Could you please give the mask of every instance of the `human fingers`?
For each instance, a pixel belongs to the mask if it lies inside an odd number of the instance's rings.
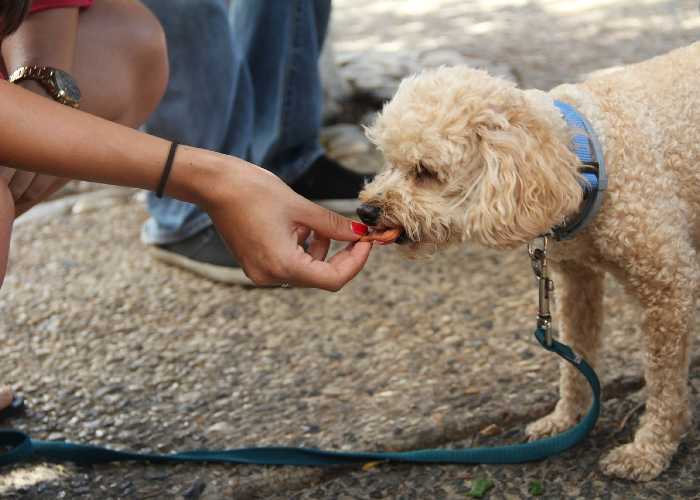
[[[367,261],[372,247],[371,243],[363,242],[352,243],[332,257],[329,261],[315,260],[308,254],[293,261],[289,268],[289,279],[291,283],[319,288],[331,291],[338,291],[361,271]]]
[[[30,186],[37,175],[32,172],[17,170],[8,184],[8,187],[16,203],[21,203],[20,200]]]
[[[6,184],[10,185],[9,184],[13,177],[16,171],[16,169],[8,167],[0,167],[0,179],[4,180]]]
[[[368,232],[369,228],[365,224],[352,220],[309,201],[302,199],[304,204],[298,208],[298,221],[314,230],[314,232],[324,237],[341,241],[356,241]]]
[[[19,198],[15,198],[18,204],[35,203],[43,200],[53,193],[56,189],[62,185],[61,180],[55,177],[46,175],[36,175],[31,179],[31,183],[25,188],[22,194]]]
[[[322,261],[326,258],[330,245],[330,239],[321,236],[316,233],[313,233],[309,241],[307,252],[313,259]]]

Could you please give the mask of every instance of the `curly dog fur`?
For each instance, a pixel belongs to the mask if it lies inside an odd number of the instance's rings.
[[[667,468],[691,419],[688,398],[688,348],[699,276],[696,254],[700,204],[700,43],[573,85],[562,85],[549,92],[518,89],[511,83],[467,67],[441,67],[406,79],[367,133],[385,155],[386,168],[361,192],[361,200],[380,209],[377,227],[403,227],[409,242],[404,246],[410,254],[429,253],[453,243],[473,241],[500,249],[523,245],[578,211],[582,195],[578,177],[579,161],[570,148],[570,133],[553,100],[558,99],[573,105],[590,120],[603,146],[610,184],[603,205],[593,222],[572,240],[554,243],[552,255],[556,273],[561,338],[595,366],[597,361],[603,317],[604,274],[610,272],[644,308],[645,376],[648,393],[645,413],[633,441],[610,451],[600,462],[604,473],[629,479],[650,480]],[[572,426],[589,407],[589,396],[585,380],[566,364],[561,365],[560,399],[553,413],[527,426],[531,439],[556,434]]]

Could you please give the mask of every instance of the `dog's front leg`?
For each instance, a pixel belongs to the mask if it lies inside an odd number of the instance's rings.
[[[569,260],[560,264],[555,269],[556,309],[560,324],[559,332],[561,340],[579,354],[595,369],[600,342],[600,335],[603,317],[604,273],[590,269]],[[589,387],[584,377],[567,362],[562,361],[560,369],[560,400],[552,413],[528,425],[526,433],[530,439],[536,439],[557,434],[573,426],[587,410],[591,399]]]
[[[625,478],[645,481],[653,479],[669,465],[683,434],[690,425],[690,411],[688,397],[688,339],[693,324],[695,292],[698,276],[695,252],[682,235],[667,240],[665,246],[650,254],[637,254],[637,259],[627,266],[624,277],[630,290],[637,296],[645,311],[643,331],[646,342],[645,375],[647,391],[646,410],[633,442],[614,448],[601,462],[602,470],[607,474]]]

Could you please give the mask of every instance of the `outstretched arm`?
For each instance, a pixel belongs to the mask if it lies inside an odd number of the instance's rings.
[[[361,270],[369,255],[371,244],[357,241],[366,228],[297,195],[273,174],[239,159],[195,148],[184,146],[178,149],[166,190],[169,196],[197,204],[208,212],[224,239],[241,263],[246,273],[256,284],[271,285],[285,282],[337,291]],[[55,103],[0,81],[0,163],[44,174],[154,190],[158,182],[170,146],[169,142]],[[352,243],[325,262],[330,239],[347,241]],[[300,244],[313,232],[309,253],[305,252]]]

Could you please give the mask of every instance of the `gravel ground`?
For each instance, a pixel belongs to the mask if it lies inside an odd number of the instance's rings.
[[[313,290],[261,290],[215,285],[150,260],[133,234],[147,214],[134,202],[105,210],[56,218],[48,223],[21,226],[15,236],[16,257],[2,304],[4,373],[31,402],[29,414],[13,423],[37,437],[109,444],[113,446],[164,451],[205,447],[230,447],[278,443],[339,448],[408,449],[473,441],[478,432],[492,424],[519,431],[525,421],[544,413],[554,403],[556,374],[555,358],[540,351],[530,336],[535,295],[527,259],[522,251],[502,253],[458,247],[430,261],[402,260],[395,248],[376,251],[363,276],[335,295]],[[52,499],[61,491],[90,498],[99,491],[108,497],[166,497],[185,492],[202,480],[209,498],[231,495],[244,499],[277,493],[332,497],[332,491],[393,491],[391,477],[420,497],[443,484],[472,474],[473,468],[436,467],[396,468],[386,477],[374,470],[370,474],[285,468],[123,465],[91,468],[53,467],[43,473],[54,479],[14,492]],[[609,395],[624,396],[629,388],[639,388],[640,358],[636,308],[626,303],[618,287],[611,283],[609,335],[602,377]],[[594,472],[599,447],[611,448],[610,436],[603,434],[601,445],[578,447]],[[18,478],[5,474],[6,494]],[[435,483],[426,483],[425,475],[439,474]],[[566,466],[559,458],[545,467]],[[382,480],[371,489],[365,481]]]
[[[14,234],[12,267],[0,297],[0,380],[12,383],[29,400],[29,413],[11,424],[40,438],[93,442],[134,449],[166,451],[205,447],[228,448],[259,444],[286,444],[352,449],[408,449],[418,447],[463,446],[521,440],[524,423],[549,411],[556,398],[557,367],[553,357],[541,351],[530,336],[536,295],[525,251],[499,252],[470,247],[454,248],[428,261],[403,260],[395,248],[378,248],[363,274],[337,294],[298,289],[259,290],[216,285],[151,260],[136,236],[146,214],[139,202],[125,198],[118,204],[21,224]],[[380,466],[367,470],[260,467],[119,465],[94,467],[39,464],[1,471],[0,496],[11,498],[422,498],[464,497],[473,479],[490,478],[495,482],[490,498],[524,498],[532,480],[540,481],[548,498],[698,498],[700,470],[697,431],[691,432],[668,472],[655,481],[641,485],[605,479],[595,465],[603,452],[630,438],[641,410],[639,311],[611,281],[607,303],[606,348],[601,375],[607,400],[595,435],[574,450],[541,463],[517,466]],[[573,2],[438,1],[418,2],[337,0],[335,19],[338,50],[389,50],[392,43],[423,51],[447,44],[512,66],[524,86],[547,87],[596,69],[645,58],[696,39],[700,31],[696,2],[589,1]],[[700,350],[693,344],[692,394],[700,392]],[[497,436],[486,437],[479,432],[495,423]]]

